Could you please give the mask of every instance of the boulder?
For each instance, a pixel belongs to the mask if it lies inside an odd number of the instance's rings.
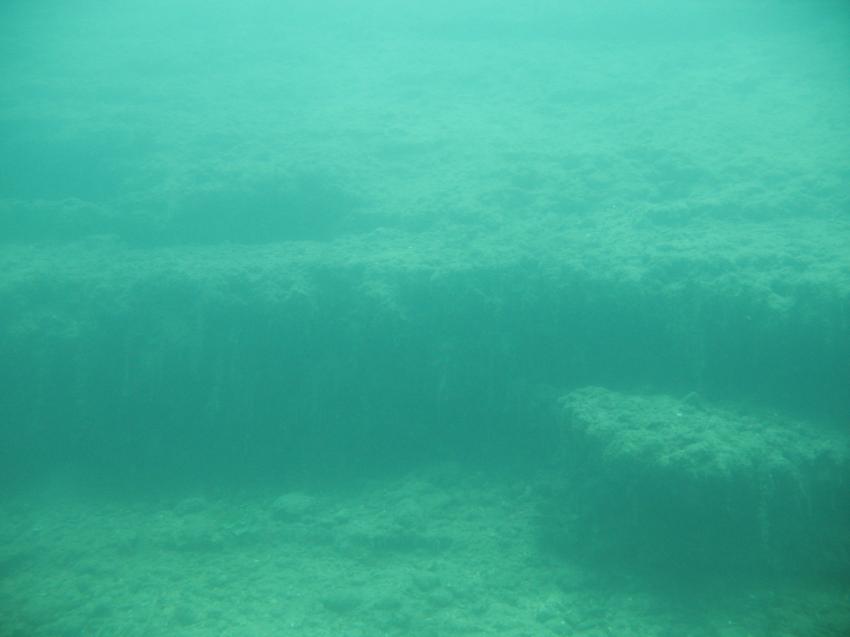
[[[561,396],[564,482],[560,494],[564,545],[572,545],[591,557],[607,556],[619,564],[666,566],[689,571],[766,568],[771,570],[834,566],[839,555],[847,569],[850,506],[845,490],[850,482],[850,440],[847,433],[769,413],[762,413],[712,404],[693,394],[680,398],[658,394],[623,393],[599,387],[585,387]]]

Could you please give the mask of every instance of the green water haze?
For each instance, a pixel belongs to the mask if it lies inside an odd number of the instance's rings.
[[[193,0],[6,0],[0,14],[0,637],[183,636],[838,637],[850,633],[850,7],[843,0],[634,1]]]

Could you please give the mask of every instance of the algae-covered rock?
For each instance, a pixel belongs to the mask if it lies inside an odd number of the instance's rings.
[[[562,495],[571,513],[568,533],[586,554],[608,556],[620,562],[675,566],[686,569],[751,566],[777,568],[830,563],[846,549],[850,517],[845,495],[850,475],[850,445],[846,434],[771,414],[756,414],[713,405],[692,394],[681,399],[665,395],[629,394],[588,386],[561,397],[566,486]]]
[[[672,479],[703,483],[783,479],[800,480],[847,469],[850,458],[847,438],[811,425],[769,415],[751,415],[709,405],[693,394],[680,399],[665,395],[631,395],[588,386],[561,397],[566,433],[578,444],[597,453],[601,462],[622,471],[627,465],[644,472],[663,474]]]

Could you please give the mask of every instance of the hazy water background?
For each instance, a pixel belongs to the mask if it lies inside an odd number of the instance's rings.
[[[547,2],[55,1],[3,2],[0,31],[0,465],[7,516],[0,568],[8,634],[188,634],[270,634],[285,624],[302,635],[380,627],[385,634],[684,634],[842,634],[848,623],[848,426],[850,392],[850,10],[845,2]],[[312,551],[362,560],[347,571],[374,575],[376,560],[399,557],[399,574],[433,560],[471,570],[445,548],[481,537],[454,509],[428,508],[444,494],[489,529],[512,528],[543,569],[512,578],[524,606],[476,608],[470,600],[497,596],[482,583],[460,598],[433,602],[435,591],[463,589],[451,575],[414,587],[383,607],[370,594],[291,605],[255,624],[239,603],[215,616],[213,585],[177,583],[195,602],[145,602],[148,624],[127,615],[163,583],[153,574],[117,599],[75,612],[67,608],[139,570],[104,573],[91,562],[233,556],[234,544],[264,563],[284,534],[295,561]],[[557,575],[572,570],[681,582],[699,590],[719,574],[737,581],[752,574],[765,586],[749,590],[751,624],[723,628],[709,601],[677,628],[666,613],[583,596],[601,584]],[[574,405],[586,385],[608,388],[586,423],[621,455],[575,439],[558,397]],[[643,448],[632,429],[591,425],[657,410],[690,422]],[[776,614],[778,582],[790,580],[814,600],[793,617]],[[511,560],[496,539],[479,545],[481,563]],[[342,576],[329,566],[296,584],[309,591]],[[71,595],[42,584],[60,571],[81,590]],[[362,501],[339,492],[368,482],[377,495]],[[354,516],[373,531],[365,536],[338,520]],[[670,462],[707,473],[664,474]],[[387,520],[399,500],[420,503]],[[443,520],[443,534],[423,530],[428,520]],[[226,578],[233,565],[205,569]]]

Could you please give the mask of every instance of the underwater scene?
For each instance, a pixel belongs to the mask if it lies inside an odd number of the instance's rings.
[[[850,634],[850,3],[832,0],[5,0],[0,12],[0,637],[843,637]]]

